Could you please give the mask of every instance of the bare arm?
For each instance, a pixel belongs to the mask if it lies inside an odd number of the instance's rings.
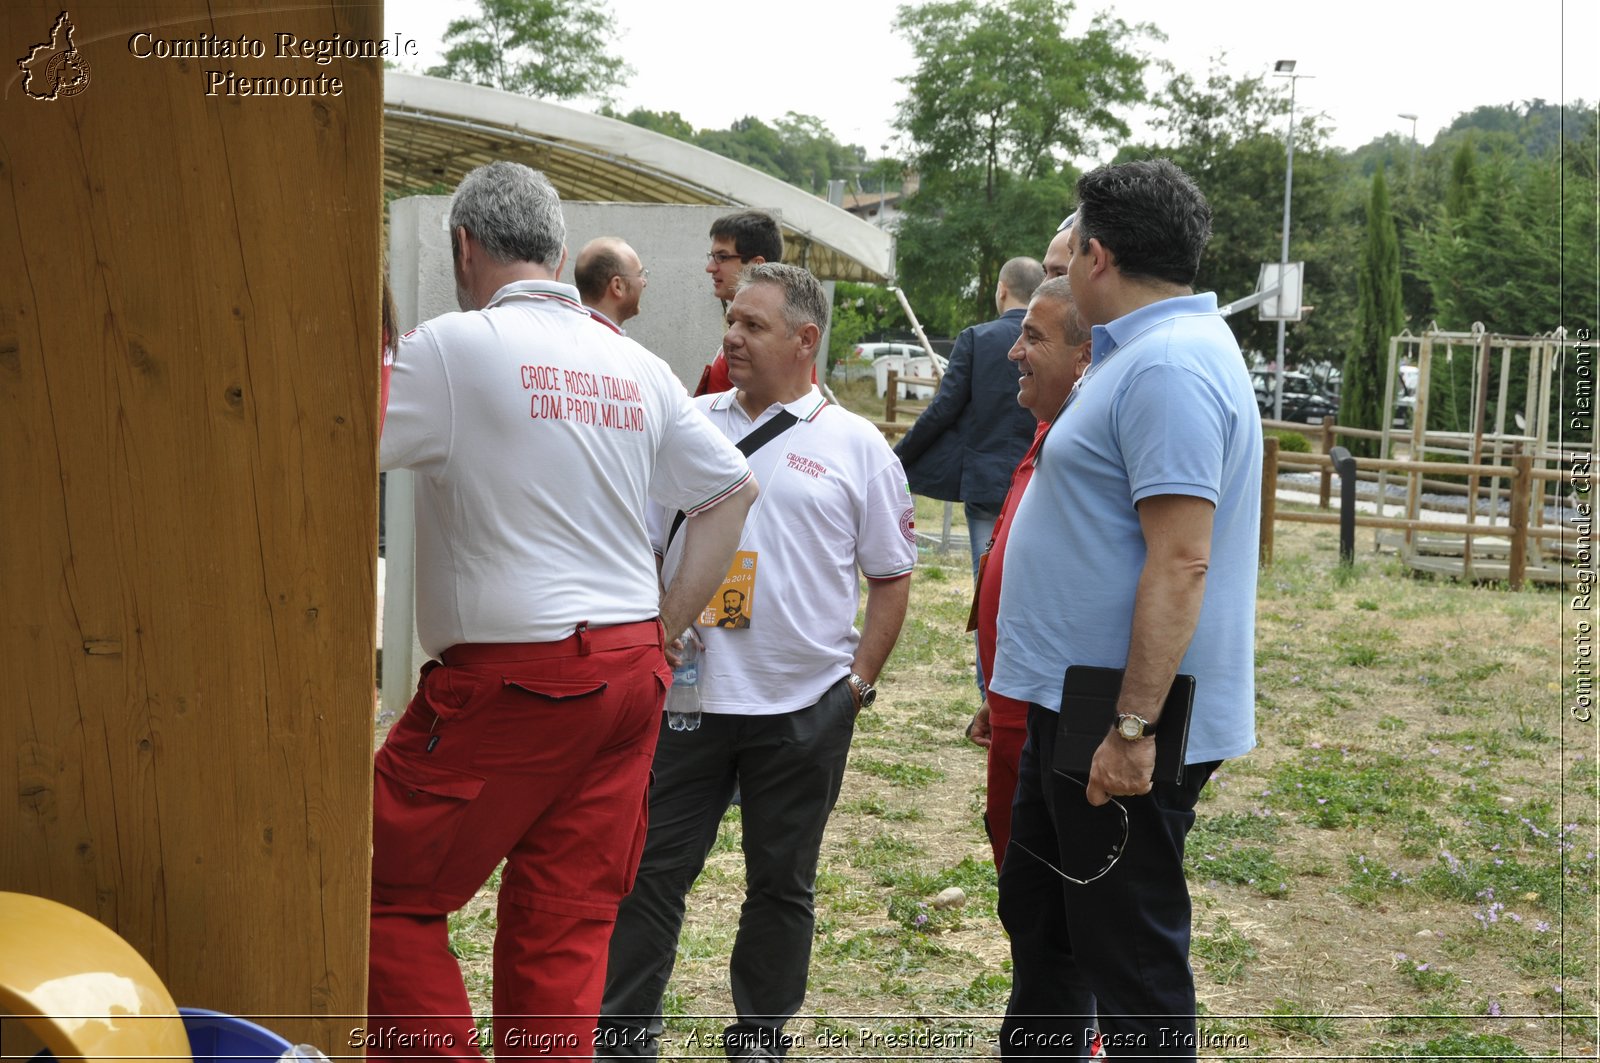
[[[1117,714],[1134,713],[1156,726],[1167,693],[1196,628],[1204,594],[1215,506],[1204,498],[1181,495],[1159,495],[1141,500],[1137,509],[1147,553],[1136,594],[1127,666],[1117,706]],[[1094,756],[1087,792],[1090,804],[1103,804],[1108,796],[1145,794],[1151,789],[1156,743],[1149,739],[1132,742],[1110,733]]]
[[[663,594],[660,613],[668,641],[676,638],[705,606],[726,575],[748,512],[759,490],[752,478],[740,488],[708,510],[687,518],[684,524],[682,558]]]
[[[907,612],[910,590],[910,574],[890,579],[867,581],[867,599],[861,637],[852,665],[852,671],[870,683],[874,683],[897,640]]]

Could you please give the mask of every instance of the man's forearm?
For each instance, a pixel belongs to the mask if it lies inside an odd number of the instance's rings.
[[[910,574],[887,580],[868,580],[867,600],[861,636],[852,665],[852,671],[870,683],[875,683],[884,664],[896,643],[908,609],[910,589]]]
[[[660,613],[669,640],[677,637],[704,607],[725,577],[734,552],[737,547],[747,513],[757,494],[757,488],[753,478],[737,491],[708,510],[686,519],[683,530],[683,551],[679,565],[663,594]]]
[[[1118,713],[1135,713],[1154,723],[1196,629],[1205,591],[1213,507],[1203,499],[1180,496],[1163,496],[1149,500],[1153,512],[1140,514],[1147,541],[1147,559],[1137,587],[1127,663],[1117,709]]]

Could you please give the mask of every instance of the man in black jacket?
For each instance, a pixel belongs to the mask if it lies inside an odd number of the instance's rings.
[[[1017,403],[1019,371],[1006,355],[1017,340],[1029,300],[1043,278],[1043,268],[1035,259],[1015,258],[1003,264],[994,298],[999,318],[964,330],[958,337],[937,395],[894,449],[905,468],[911,493],[964,504],[974,572],[987,544],[1015,468],[1033,438],[1035,418]]]

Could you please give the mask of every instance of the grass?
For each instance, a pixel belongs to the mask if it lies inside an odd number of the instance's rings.
[[[1278,527],[1276,564],[1261,574],[1258,610],[1258,749],[1222,767],[1202,796],[1186,859],[1194,902],[1193,956],[1208,1058],[1554,1058],[1595,1048],[1596,734],[1567,718],[1561,701],[1563,600],[1552,591],[1509,592],[1412,577],[1386,557],[1361,553],[1351,575],[1339,575],[1336,531],[1297,524]],[[965,620],[972,581],[962,548],[927,557],[914,578],[910,620],[880,682],[880,702],[859,720],[849,773],[825,839],[817,890],[818,925],[805,1013],[788,1027],[799,1042],[789,1058],[991,1058],[1009,987],[1009,947],[995,911],[996,884],[975,803],[984,783],[983,754],[960,737],[975,704]],[[735,808],[694,893],[669,996],[667,1060],[694,1056],[684,1038],[719,1031],[731,1006],[726,962],[744,886]],[[469,910],[452,931],[467,952],[493,929]],[[935,910],[931,901],[950,885],[965,891],[963,907]],[[486,978],[469,976],[475,1006],[487,1009]],[[950,1035],[950,1044],[914,1043],[916,1032]],[[480,970],[488,957],[474,952],[465,965]]]

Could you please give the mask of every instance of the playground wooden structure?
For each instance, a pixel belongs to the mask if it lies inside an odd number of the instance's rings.
[[[1418,366],[1417,402],[1409,426],[1366,430],[1336,425],[1329,417],[1319,429],[1268,421],[1264,427],[1300,431],[1320,444],[1321,454],[1278,453],[1269,456],[1265,482],[1275,483],[1278,470],[1313,469],[1320,471],[1319,507],[1328,508],[1332,465],[1327,455],[1337,438],[1377,440],[1380,457],[1358,459],[1360,471],[1378,486],[1374,513],[1357,515],[1357,526],[1375,528],[1375,546],[1396,552],[1410,569],[1481,581],[1560,583],[1588,535],[1589,476],[1594,460],[1593,418],[1587,405],[1571,411],[1561,404],[1561,381],[1592,379],[1592,347],[1559,331],[1543,336],[1523,337],[1493,334],[1479,326],[1466,334],[1430,330],[1419,335],[1404,333],[1391,339],[1384,409],[1393,411],[1401,361],[1405,358]],[[1472,356],[1470,420],[1464,431],[1427,430],[1431,379],[1441,348],[1449,359],[1458,347]],[[1336,514],[1275,511],[1275,520],[1337,523]],[[1511,406],[1516,361],[1526,362],[1526,387],[1519,411]],[[1429,495],[1462,496],[1465,511],[1456,518]],[[1263,514],[1264,551],[1270,555],[1270,520]],[[1581,429],[1573,441],[1552,430],[1553,413],[1559,430]],[[1390,485],[1404,488],[1404,501],[1389,501]],[[1578,519],[1564,517],[1570,507]]]

